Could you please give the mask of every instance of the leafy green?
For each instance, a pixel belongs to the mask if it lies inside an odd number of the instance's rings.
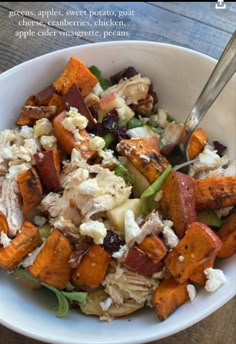
[[[217,216],[213,210],[205,210],[207,211],[202,211],[197,213],[197,215],[198,221],[202,222],[211,227],[216,227],[218,228],[222,226],[224,222],[224,220],[223,220]]]
[[[126,182],[131,184],[132,186],[134,182],[134,181],[127,168],[124,166],[119,162],[118,161],[118,165],[113,169],[115,170],[113,170],[116,175],[122,177]]]
[[[131,129],[144,126],[145,125],[145,121],[140,120],[134,117],[130,119],[127,124],[128,129]]]
[[[115,141],[115,137],[114,134],[110,133],[108,133],[104,135],[103,138],[105,142],[105,145],[104,150],[105,150],[110,147],[111,143]]]
[[[56,296],[58,301],[58,308],[57,313],[58,317],[65,317],[68,313],[70,304],[74,301],[79,303],[79,304],[81,308],[85,306],[86,302],[87,294],[87,292],[68,292],[62,291],[58,289],[43,282],[40,282],[41,285],[46,288],[53,292]],[[37,279],[32,276],[29,272],[22,268],[18,268],[17,267],[16,272],[21,274],[26,278],[30,280],[35,282],[39,282]]]
[[[140,207],[142,214],[146,216],[147,215],[153,210],[156,208],[157,204],[154,199],[157,192],[160,191],[163,184],[168,175],[172,169],[171,165],[168,165],[168,166],[154,183],[151,184],[142,194],[140,198]]]
[[[107,79],[103,78],[102,75],[101,71],[94,65],[93,65],[89,67],[90,72],[95,75],[99,82],[102,88],[105,90],[111,86],[111,82]]]

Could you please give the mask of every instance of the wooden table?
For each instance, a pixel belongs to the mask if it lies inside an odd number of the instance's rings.
[[[147,40],[171,43],[187,47],[218,58],[236,26],[236,3],[225,2],[226,8],[215,9],[216,2],[197,2],[191,3],[171,2],[123,2],[111,3],[67,2],[49,2],[45,3],[35,2],[0,2],[0,73],[20,63],[52,51],[67,47],[101,41],[130,39],[135,40]],[[236,337],[235,327],[236,321],[236,309],[235,298],[209,317],[188,329],[168,338],[156,341],[155,344],[222,344],[234,344]],[[40,342],[21,336],[0,325],[0,344],[39,344]],[[56,15],[52,16],[52,10],[57,11],[70,11],[74,10],[87,11],[87,15],[82,14],[76,17],[71,13],[66,16],[67,20],[81,20],[80,27],[71,27],[66,23],[58,23],[61,19]],[[108,15],[105,20],[110,20],[110,27],[104,26],[104,17],[95,16],[95,11],[112,11],[117,15],[123,11],[128,11],[124,17],[118,18],[125,24],[118,28],[112,27],[113,21],[118,19],[113,15]],[[65,31],[76,31],[76,36],[64,36]],[[51,11],[51,13],[44,14],[44,19],[38,11]],[[94,22],[100,18],[100,24],[94,28]],[[98,32],[97,36],[88,32],[94,29]],[[27,37],[19,38],[20,31],[23,36],[27,30]],[[13,11],[29,11],[29,13],[13,13]],[[123,31],[123,36],[118,36],[117,31]],[[110,36],[107,32],[111,32],[115,36]],[[88,14],[91,10],[91,19]],[[87,23],[83,26],[83,21]]]

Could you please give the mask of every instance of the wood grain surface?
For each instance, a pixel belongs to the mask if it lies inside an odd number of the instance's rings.
[[[45,3],[39,2],[0,2],[0,73],[1,73],[18,64],[46,53],[72,46],[102,41],[131,39],[129,40],[145,40],[171,43],[199,51],[217,59],[236,27],[236,3],[226,2],[226,9],[216,9],[214,2],[190,2],[186,3],[180,2],[111,2],[105,3],[91,2],[49,2]],[[123,10],[134,11],[134,15],[123,18],[124,25],[121,29],[127,32],[127,37],[103,37],[107,27],[101,25],[97,28],[99,36],[78,37],[74,36],[66,37],[57,32],[68,32],[68,26],[47,22],[54,17],[43,18],[36,13],[41,10],[47,11],[53,9],[64,13],[69,10],[110,10],[116,13]],[[170,337],[152,342],[154,344],[234,344],[236,340],[236,301],[233,299],[220,309],[210,316],[186,330]],[[20,335],[0,325],[0,344],[40,344],[40,342]],[[36,36],[22,38],[16,37],[16,31],[25,30],[28,26],[20,27],[19,21],[24,20],[26,24],[31,22]],[[33,11],[35,15],[21,15],[12,17],[12,11]],[[94,22],[93,18],[86,18],[87,24],[81,29],[85,31],[93,28]],[[55,36],[38,36],[38,31],[45,32],[55,32]],[[67,15],[68,20],[75,20],[74,15]],[[112,31],[119,31],[119,27],[113,26]],[[73,27],[73,31],[78,31],[82,28]],[[109,16],[113,20],[117,20],[116,16]],[[82,19],[77,15],[77,20]]]

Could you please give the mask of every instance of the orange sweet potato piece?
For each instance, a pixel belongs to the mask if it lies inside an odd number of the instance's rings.
[[[228,257],[232,255],[236,252],[236,213],[232,213],[226,223],[221,227],[217,233],[223,244],[221,249],[217,252],[217,257],[219,257],[223,258]]]
[[[183,283],[189,279],[197,269],[217,251],[222,247],[222,243],[218,236],[206,225],[202,223],[198,222],[193,222],[189,227],[186,232],[184,237],[174,249],[164,258],[164,262],[168,270],[178,283]],[[184,259],[178,259],[181,255]]]
[[[57,139],[59,144],[64,151],[68,154],[71,154],[73,148],[77,149],[80,153],[83,158],[87,160],[88,159],[92,157],[95,153],[95,151],[91,150],[89,147],[89,143],[91,138],[87,131],[85,129],[79,130],[79,134],[83,137],[83,140],[78,143],[75,139],[73,133],[67,130],[63,127],[63,123],[62,123],[66,116],[66,111],[65,111],[55,117],[53,121],[54,131],[54,133]]]
[[[50,149],[52,150],[42,151],[34,155],[34,156],[36,163],[37,168],[43,184],[45,188],[46,192],[54,191],[55,192],[59,190],[61,185],[60,184],[61,161],[61,155],[59,150],[57,149]]]
[[[59,94],[54,93],[50,99],[48,103],[49,106],[56,106],[56,113],[57,115],[61,113],[62,111],[66,110],[66,107],[64,103],[63,104],[62,96],[58,95]]]
[[[208,137],[204,130],[201,128],[197,128],[192,135],[189,142],[188,147],[188,155],[190,160],[194,159],[199,153],[201,153],[205,146],[208,140]]]
[[[40,203],[43,197],[42,185],[37,172],[33,167],[29,169],[22,172],[18,174],[17,179],[19,187],[20,192],[23,200],[23,212],[24,216],[25,216],[29,215],[34,208]]]
[[[204,287],[207,279],[205,273],[204,275],[204,270],[208,268],[213,268],[216,257],[216,253],[214,253],[214,254],[203,262],[195,271],[190,277],[190,281],[194,283],[198,284]]]
[[[74,57],[71,57],[64,70],[57,80],[53,83],[53,87],[60,93],[65,94],[72,85],[76,84],[79,89],[81,89],[81,93],[84,98],[87,95],[91,92],[98,82],[97,78],[93,75],[84,63],[80,60]]]
[[[40,281],[48,284],[60,289],[64,289],[69,281],[71,270],[69,263],[69,258],[72,251],[70,243],[68,239],[57,229],[53,229],[52,233],[49,236],[46,240],[44,245],[42,249],[36,258],[34,262],[28,269],[31,274]]]
[[[187,290],[187,282],[182,284],[178,284],[173,278],[168,278],[170,279],[163,280],[160,284],[156,289],[153,295],[153,304],[156,310],[158,316],[160,320],[165,320],[170,314],[174,312],[176,308],[185,303],[189,298]]]
[[[121,140],[117,147],[118,152],[132,162],[139,171],[147,178],[150,183],[153,183],[167,167],[169,163],[166,158],[159,153],[154,147],[152,143],[145,139],[142,138],[138,139]]]
[[[73,272],[72,277],[72,283],[77,287],[85,289],[93,289],[98,287],[103,280],[108,268],[109,263],[111,259],[110,254],[103,248],[99,245],[93,244],[83,258],[77,269]]]
[[[167,252],[167,249],[165,245],[161,239],[156,235],[152,234],[152,235],[145,237],[144,239],[138,247],[140,249],[153,261],[156,263],[158,263],[163,259]]]
[[[9,230],[7,218],[6,218],[5,214],[3,214],[0,210],[0,233],[3,232],[6,234],[8,234]]]
[[[212,209],[217,209],[236,205],[236,176],[223,176],[221,177],[212,177],[204,179],[196,180],[194,181],[195,187],[195,192],[196,206],[197,210]]]
[[[33,95],[31,96],[26,100],[25,105],[32,106],[37,106],[38,105],[36,97]]]
[[[162,197],[160,201],[160,208],[164,215],[173,221],[174,225],[174,229],[178,237],[182,238],[184,235],[188,225],[195,221],[196,221],[196,215],[194,193],[194,184],[192,178],[182,173],[175,171],[171,171],[164,183],[162,187]]]
[[[55,116],[57,108],[53,105],[54,106],[36,106],[26,105],[21,108],[21,112],[16,122],[17,125],[34,125],[35,122],[39,119],[44,118],[48,118],[50,119]]]
[[[10,270],[14,269],[25,257],[37,247],[40,241],[39,231],[37,227],[35,227],[32,223],[28,221],[24,221],[21,227],[21,229],[17,234],[15,238],[11,240],[10,244],[4,248],[0,248],[0,267],[5,269]]]

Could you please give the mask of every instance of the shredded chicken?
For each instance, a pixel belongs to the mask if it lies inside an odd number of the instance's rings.
[[[124,268],[117,266],[114,272],[111,272],[107,274],[102,284],[105,288],[105,292],[111,297],[114,302],[118,304],[123,304],[125,300],[131,299],[139,303],[149,302],[151,297],[152,297],[153,291],[158,285],[159,283],[157,280],[140,275],[134,272],[129,271]]]
[[[9,236],[14,237],[21,227],[23,220],[22,203],[18,186],[17,181],[15,177],[11,177],[9,178],[5,178],[2,183],[1,189],[0,200],[0,211],[6,216],[9,228]]]
[[[114,91],[115,92],[121,97],[124,99],[127,105],[133,104],[137,104],[139,100],[143,100],[147,98],[148,93],[151,82],[149,78],[143,77],[139,74],[131,78],[127,79],[123,79],[116,85],[110,87],[102,93],[102,97],[103,97],[110,93]]]

